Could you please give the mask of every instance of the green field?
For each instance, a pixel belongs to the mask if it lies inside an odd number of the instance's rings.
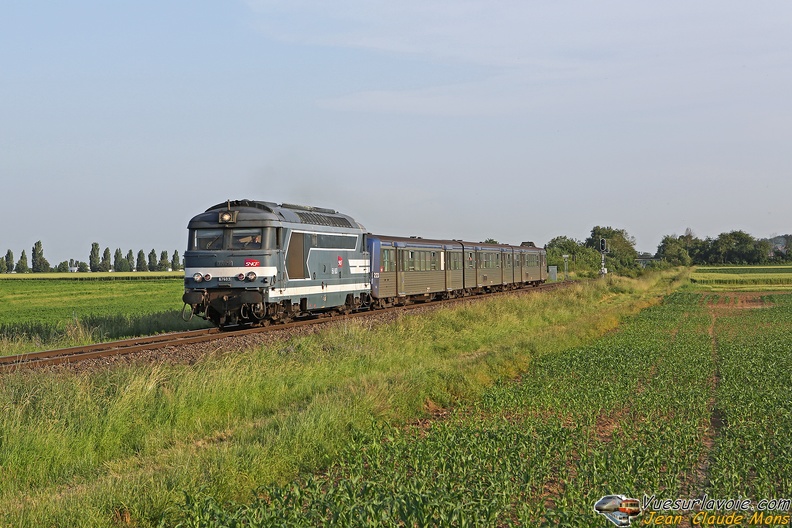
[[[691,283],[703,289],[731,291],[740,290],[752,291],[761,290],[792,290],[792,266],[722,266],[720,267],[697,267],[691,277]]]
[[[0,274],[0,306],[4,307],[0,315],[0,347],[4,353],[16,353],[56,346],[65,346],[99,340],[185,329],[202,323],[193,322],[189,325],[181,320],[183,284],[182,275],[178,273],[93,273],[89,274],[62,274],[20,275]]]
[[[343,322],[318,333],[228,354],[221,351],[193,365],[129,365],[97,372],[22,372],[6,375],[0,387],[0,468],[0,526],[151,526],[214,527],[239,526],[610,526],[591,509],[598,498],[611,494],[665,499],[746,498],[752,501],[792,497],[792,402],[787,395],[792,378],[792,292],[709,291],[707,287],[685,284],[685,276],[666,273],[633,280],[611,277],[551,293],[484,300],[418,315],[404,315],[389,323]],[[632,522],[638,526],[662,513],[691,526],[714,526],[690,512],[653,509]],[[752,525],[789,525],[786,509],[762,512]]]
[[[356,439],[330,470],[282,485],[262,486],[246,504],[223,506],[210,496],[188,497],[186,526],[388,526],[609,526],[591,510],[595,501],[615,492],[640,499],[645,495],[672,499],[701,497],[773,499],[792,496],[792,402],[787,395],[792,378],[792,295],[709,295],[676,292],[661,305],[644,310],[617,331],[587,345],[536,358],[517,382],[500,383],[469,404],[456,408],[447,418],[384,431]],[[662,514],[696,523],[692,511],[647,511],[634,525]],[[789,510],[764,512],[760,524],[789,525]],[[780,522],[766,523],[767,515]]]
[[[244,501],[255,487],[268,483],[285,483],[333,464],[356,437],[370,435],[385,424],[402,424],[426,415],[427,409],[447,407],[475,399],[497,379],[510,379],[525,371],[536,358],[568,349],[617,328],[620,320],[657,301],[670,286],[672,276],[645,282],[615,279],[576,286],[560,292],[482,300],[451,309],[402,316],[390,323],[375,325],[365,320],[335,324],[331,329],[285,342],[208,357],[193,365],[122,365],[103,372],[18,372],[5,375],[0,386],[0,439],[0,464],[5,478],[0,481],[0,525],[17,526],[154,526],[193,522],[194,514],[180,511],[186,494]]]

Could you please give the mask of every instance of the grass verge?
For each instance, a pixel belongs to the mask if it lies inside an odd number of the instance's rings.
[[[494,384],[479,397],[433,419],[404,426],[388,426],[354,436],[338,462],[319,474],[304,475],[290,483],[263,485],[242,504],[224,503],[207,493],[187,494],[179,526],[210,528],[224,526],[393,526],[463,526],[602,527],[610,524],[592,509],[602,496],[620,494],[635,498],[658,497],[631,525],[714,526],[788,526],[792,460],[788,447],[792,441],[792,404],[787,395],[792,376],[788,342],[792,332],[792,294],[719,295],[676,292],[659,305],[644,310],[618,329],[584,345],[551,354],[537,355],[519,380]],[[659,505],[665,500],[702,498],[715,499],[700,511]],[[721,499],[748,499],[751,511],[716,505]]]
[[[185,491],[190,496],[210,496],[219,502],[249,499],[251,490],[265,483],[285,484],[298,476],[325,468],[335,461],[355,437],[388,423],[405,423],[429,412],[477,397],[497,380],[519,376],[540,358],[575,347],[618,327],[621,320],[658,301],[680,277],[668,273],[641,280],[609,278],[550,294],[522,295],[479,301],[424,314],[403,316],[393,323],[345,322],[322,332],[273,346],[227,354],[223,351],[194,365],[139,365],[81,374],[64,371],[14,373],[4,376],[0,388],[0,463],[6,477],[0,484],[0,519],[8,525],[152,526],[173,524],[181,518]]]

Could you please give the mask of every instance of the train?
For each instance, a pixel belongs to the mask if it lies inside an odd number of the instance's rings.
[[[527,241],[518,246],[463,241],[377,235],[370,233],[351,217],[328,208],[242,199],[220,203],[193,217],[188,224],[188,243],[184,258],[184,318],[200,317],[220,328],[270,324],[323,313],[345,313],[365,309],[374,309],[440,299],[448,299],[542,284],[547,279],[545,250]]]

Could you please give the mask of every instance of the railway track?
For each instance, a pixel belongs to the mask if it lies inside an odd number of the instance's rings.
[[[573,282],[545,284],[538,287],[498,292],[484,295],[463,297],[445,300],[420,302],[373,311],[363,310],[346,315],[318,316],[302,318],[281,324],[257,327],[248,327],[232,330],[220,330],[216,328],[156,335],[68,348],[34,352],[8,356],[0,356],[0,372],[9,372],[25,368],[36,368],[140,352],[211,341],[248,334],[286,330],[297,327],[331,321],[368,316],[394,310],[409,310],[424,307],[431,307],[462,301],[491,298],[492,296],[553,290],[573,284]]]

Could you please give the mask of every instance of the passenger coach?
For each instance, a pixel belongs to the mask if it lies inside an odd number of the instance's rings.
[[[536,286],[546,281],[545,264],[545,251],[529,243],[519,246],[474,243],[457,240],[440,240],[372,235],[367,235],[367,247],[371,257],[371,297],[377,306],[400,304],[417,297],[436,298],[448,298],[492,291],[500,291],[527,284]]]

